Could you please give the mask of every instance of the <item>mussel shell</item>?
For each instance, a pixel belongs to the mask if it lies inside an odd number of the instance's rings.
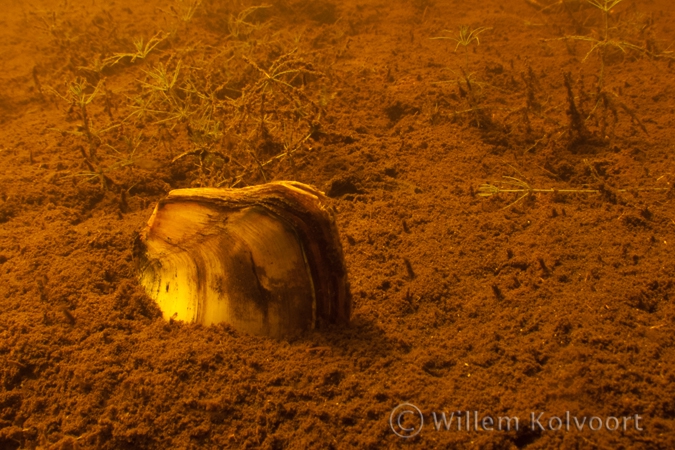
[[[309,186],[295,182],[276,182],[263,185],[239,189],[198,188],[174,190],[157,205],[146,227],[136,239],[134,253],[140,281],[150,297],[156,300],[166,319],[180,320],[207,325],[224,322],[238,330],[254,334],[280,337],[328,324],[348,324],[351,311],[351,301],[343,255],[334,215],[322,193]]]

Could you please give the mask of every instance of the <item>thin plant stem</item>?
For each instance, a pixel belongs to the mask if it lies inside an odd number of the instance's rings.
[[[567,189],[545,188],[534,188],[524,181],[514,177],[504,176],[500,183],[512,187],[501,187],[494,184],[486,183],[479,186],[477,195],[483,197],[490,197],[496,195],[513,193],[522,195],[513,202],[502,209],[506,209],[516,204],[526,197],[535,193],[590,194],[599,194],[606,191],[602,189]],[[655,188],[642,188],[620,189],[615,190],[615,192],[647,191],[658,192],[668,191],[673,188]]]

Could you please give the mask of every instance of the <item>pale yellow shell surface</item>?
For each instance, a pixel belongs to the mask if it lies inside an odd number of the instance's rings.
[[[191,205],[188,215],[183,205],[168,203],[155,215],[152,229],[161,230],[157,236],[148,236],[147,258],[158,261],[142,272],[141,283],[157,302],[165,317],[208,325],[214,323],[226,322],[238,329],[255,334],[282,335],[295,328],[299,330],[314,326],[315,300],[311,278],[302,246],[293,230],[262,208],[254,206],[228,213],[223,219],[222,213],[201,205]],[[181,223],[182,227],[156,226],[158,221]]]

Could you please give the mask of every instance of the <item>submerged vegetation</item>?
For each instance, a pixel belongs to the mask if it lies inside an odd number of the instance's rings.
[[[128,188],[137,182],[133,177],[125,177],[121,172],[135,169],[148,170],[171,166],[196,186],[242,186],[272,179],[276,167],[285,162],[293,166],[320,133],[325,109],[331,96],[322,68],[333,49],[324,46],[320,59],[312,45],[300,36],[274,30],[273,5],[241,6],[196,1],[171,4],[165,14],[176,24],[146,40],[141,37],[125,38],[120,35],[94,53],[82,46],[82,42],[100,37],[68,29],[55,12],[50,18],[38,16],[56,45],[71,59],[85,61],[79,66],[64,70],[60,75],[65,81],[66,93],[55,85],[46,92],[67,103],[66,117],[80,122],[74,129],[58,130],[78,148],[78,140],[89,149],[84,153],[83,171],[67,175],[99,179],[105,190],[118,185]],[[200,20],[217,29],[219,45],[203,45],[189,27],[192,20]],[[115,34],[116,26],[111,17],[103,17],[99,28]],[[125,87],[117,92],[107,91],[105,79],[114,79]],[[132,51],[115,48],[117,42],[131,42]],[[55,80],[42,77],[41,84],[52,85]]]
[[[239,187],[273,180],[280,172],[295,176],[298,164],[310,156],[314,144],[331,134],[326,118],[330,115],[331,101],[342,87],[332,73],[334,64],[350,46],[347,29],[329,7],[312,9],[300,2],[261,4],[177,0],[161,10],[166,26],[148,37],[120,35],[117,24],[110,14],[95,17],[96,27],[83,30],[70,27],[62,12],[33,13],[34,23],[68,59],[80,64],[66,66],[53,77],[33,71],[38,93],[58,99],[67,105],[66,118],[78,124],[69,129],[55,128],[83,157],[81,169],[61,175],[95,181],[105,190],[126,191],[136,185],[139,172],[168,171],[189,186]],[[591,154],[637,133],[650,134],[638,111],[612,79],[613,66],[640,58],[672,61],[672,53],[662,47],[651,30],[653,25],[635,10],[621,10],[624,0],[585,0],[581,2],[529,1],[546,23],[554,24],[561,36],[540,38],[542,43],[563,42],[572,58],[577,58],[577,43],[587,46],[579,56],[579,68],[558,75],[557,92],[544,89],[542,75],[526,64],[522,69],[486,62],[481,46],[493,44],[499,39],[491,25],[462,26],[429,36],[432,41],[450,41],[458,63],[443,61],[453,76],[448,80],[428,80],[428,86],[441,86],[445,95],[429,107],[432,125],[448,120],[478,129],[482,138],[499,152],[509,149],[523,153],[564,149],[577,154]],[[314,32],[279,26],[279,13],[309,14],[326,25]],[[393,118],[406,113],[396,105],[385,112]],[[431,3],[419,8],[424,19]],[[115,80],[116,90],[108,89],[109,81]],[[559,51],[563,46],[552,46],[549,51]],[[91,41],[101,42],[96,46],[84,45]]]

